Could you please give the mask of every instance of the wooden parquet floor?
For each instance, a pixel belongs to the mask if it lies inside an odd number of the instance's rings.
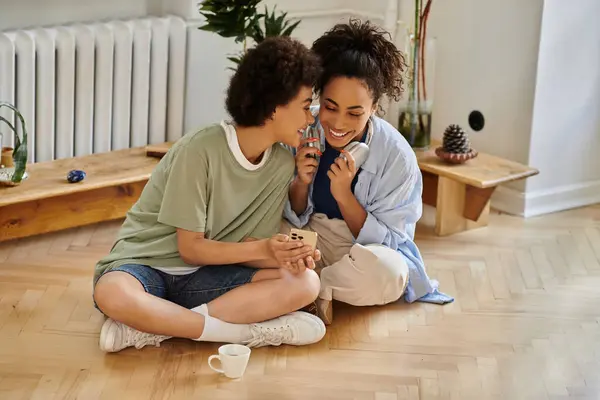
[[[334,322],[323,341],[313,346],[254,349],[244,379],[231,381],[212,372],[207,365],[208,356],[215,353],[218,345],[177,339],[164,342],[160,348],[129,349],[108,356],[98,349],[99,331],[104,318],[92,307],[91,278],[94,261],[107,252],[120,223],[107,223],[0,245],[0,399],[334,399],[387,400],[414,399],[600,399],[600,205],[525,220],[505,215],[492,214],[490,227],[445,238],[435,237],[425,219],[418,232],[418,242],[426,260],[430,276],[439,280],[444,291],[456,297],[456,302],[444,306],[399,303],[381,307],[357,308],[335,303]]]

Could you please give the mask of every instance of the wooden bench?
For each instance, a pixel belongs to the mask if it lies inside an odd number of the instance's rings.
[[[15,187],[0,187],[0,242],[8,240],[66,229],[124,217],[129,208],[137,201],[155,166],[172,145],[172,141],[160,144],[47,162],[30,164],[27,170],[30,177]],[[483,153],[463,165],[449,165],[438,158],[433,151],[440,144],[434,140],[429,151],[416,152],[424,182],[423,203],[436,207],[436,234],[443,236],[487,225],[490,207],[490,197],[497,186],[503,183],[528,177],[537,174],[537,170],[518,163]],[[66,178],[69,171],[75,169],[85,170],[87,177],[79,183],[69,183]]]
[[[430,149],[426,151],[416,151],[419,166],[422,172],[424,184],[423,202],[436,208],[435,231],[437,235],[444,236],[476,228],[487,226],[490,208],[490,197],[498,185],[508,182],[526,178],[538,174],[538,170],[516,162],[480,152],[477,157],[468,161],[464,164],[449,164],[438,158],[435,154],[435,149],[440,145],[440,141],[432,141]]]
[[[159,160],[146,155],[145,147],[140,147],[80,157],[30,164],[27,169],[29,177],[18,186],[12,187],[0,187],[0,242],[18,238],[122,218],[139,197],[152,172]],[[85,171],[87,176],[83,181],[76,183],[69,183],[66,178],[69,170],[77,169]]]

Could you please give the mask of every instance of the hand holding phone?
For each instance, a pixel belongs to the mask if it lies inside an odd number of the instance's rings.
[[[319,251],[317,248],[318,234],[315,232],[293,228],[290,231],[290,237],[291,241],[298,241],[302,242],[305,246],[309,246],[312,250],[312,255],[304,259],[298,260],[295,266],[298,273],[304,270],[304,268],[315,269],[315,262],[320,260],[321,256]]]
[[[308,245],[314,250],[316,250],[318,235],[316,232],[292,228],[290,231],[290,236],[292,241],[298,240],[303,242],[303,244]]]
[[[301,242],[291,240],[289,236],[284,234],[277,234],[265,241],[267,258],[272,259],[281,267],[292,270],[301,261],[306,259],[314,254],[314,250],[311,246]]]

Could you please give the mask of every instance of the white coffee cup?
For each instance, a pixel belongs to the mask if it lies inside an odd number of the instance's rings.
[[[239,378],[243,376],[248,363],[251,352],[250,348],[246,346],[237,344],[228,344],[219,347],[218,351],[219,355],[211,355],[208,359],[208,364],[211,369],[218,373],[222,373],[229,378]],[[223,369],[214,368],[211,363],[213,359],[219,359]]]

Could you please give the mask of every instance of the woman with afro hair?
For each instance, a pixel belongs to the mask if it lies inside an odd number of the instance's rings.
[[[283,233],[294,227],[317,232],[321,260],[316,264],[322,281],[316,312],[328,325],[332,319],[332,299],[358,306],[381,305],[396,301],[402,297],[408,302],[421,301],[443,304],[454,300],[437,290],[438,283],[427,276],[422,257],[414,241],[415,226],[422,213],[422,178],[414,152],[400,133],[391,125],[375,114],[384,95],[397,100],[402,93],[402,74],[406,65],[403,55],[389,39],[388,33],[367,22],[352,20],[346,24],[338,24],[314,42],[312,49],[321,59],[323,71],[315,87],[320,105],[312,108],[316,120],[308,129],[301,145],[295,150],[296,171],[284,212]],[[354,157],[343,149],[352,142],[364,142],[370,152],[362,165],[357,166]]]

